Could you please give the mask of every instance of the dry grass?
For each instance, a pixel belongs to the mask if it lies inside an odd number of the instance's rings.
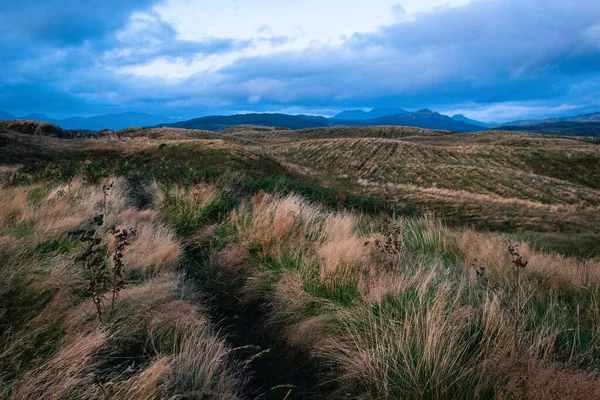
[[[242,386],[241,370],[231,359],[227,345],[212,328],[197,303],[196,290],[187,286],[176,269],[182,254],[181,244],[174,231],[163,222],[155,210],[137,210],[129,206],[129,187],[124,179],[111,178],[98,185],[89,185],[79,180],[51,187],[36,185],[0,189],[0,199],[6,206],[0,207],[0,251],[3,257],[0,263],[0,296],[9,303],[0,307],[0,326],[2,330],[0,376],[2,398],[26,399],[31,398],[185,398],[208,397],[235,399]],[[93,304],[86,294],[86,270],[75,260],[84,247],[71,232],[92,227],[92,218],[103,213],[105,222],[98,232],[110,267],[115,245],[110,226],[135,230],[124,251],[123,261],[127,274],[138,273],[136,280],[126,280],[126,287],[118,293],[114,316],[107,325],[100,324]],[[109,190],[101,189],[105,183],[113,183]],[[117,365],[111,360],[125,360]]]
[[[352,193],[364,193],[387,199],[401,206],[433,210],[456,225],[468,223],[482,228],[505,229],[510,225],[514,229],[550,231],[593,232],[600,221],[597,217],[600,204],[598,173],[600,154],[597,146],[578,140],[564,139],[505,133],[491,133],[448,135],[430,135],[419,134],[409,137],[395,136],[391,139],[376,138],[375,128],[366,128],[364,133],[350,129],[334,139],[324,129],[319,137],[309,136],[304,140],[294,131],[295,138],[285,143],[277,143],[278,139],[265,138],[264,147],[283,162],[293,166],[297,172],[314,176],[325,184]]]
[[[164,356],[153,359],[147,368],[124,383],[122,389],[113,394],[115,397],[120,398],[134,399],[138,400],[160,398],[161,394],[164,396],[163,388],[166,380],[171,376],[172,372],[171,362],[169,357]]]
[[[369,308],[343,316],[344,332],[340,337],[332,338],[318,348],[318,354],[337,367],[345,387],[362,387],[371,398],[383,399],[404,398],[471,398],[477,396],[483,376],[476,363],[482,354],[470,354],[473,338],[469,337],[468,329],[472,312],[468,309],[454,308],[456,301],[444,293],[437,293],[432,301],[427,298],[427,287],[420,287],[414,303],[403,313],[387,310],[381,303],[374,312]],[[440,291],[446,290],[441,286]]]
[[[355,232],[356,221],[354,216],[327,211],[323,209],[309,204],[300,197],[292,195],[280,197],[262,193],[255,196],[250,204],[246,204],[233,212],[230,220],[239,244],[226,248],[218,257],[239,264],[238,255],[244,253],[243,248],[259,247],[262,255],[278,258],[289,255],[300,255],[304,258],[309,257],[319,266],[319,281],[331,288],[357,283],[357,277],[367,261],[366,253],[369,238],[362,237]]]
[[[511,366],[512,370],[513,379],[509,381],[505,388],[498,393],[497,398],[502,399],[527,398],[533,400],[551,399],[554,400],[585,400],[600,397],[600,383],[592,373],[585,372],[564,370],[532,363],[523,365],[518,367],[519,369],[515,371],[514,366]]]
[[[75,396],[79,397],[92,394],[99,395],[99,388],[89,393],[89,389],[94,386],[93,377],[90,372],[94,365],[93,354],[105,343],[106,335],[102,332],[97,332],[90,334],[78,335],[69,343],[62,347],[60,351],[48,362],[27,374],[17,387],[10,398],[17,399],[44,398],[61,398],[69,396]]]
[[[356,278],[360,276],[360,272],[367,262],[367,250],[366,246],[367,240],[356,235],[354,229],[356,222],[352,216],[343,214],[328,216],[323,225],[321,236],[322,236],[322,243],[318,250],[320,265],[320,280],[330,287],[341,286],[346,286],[352,283],[357,283]]]
[[[165,225],[154,212],[147,210],[141,212],[133,209],[128,209],[121,215],[122,221],[120,227],[126,227],[135,231],[134,240],[125,250],[124,255],[124,263],[139,269],[143,272],[151,268],[154,273],[171,270],[175,267],[181,255],[181,245],[178,240],[173,229]]]
[[[569,390],[566,379],[554,381],[554,392],[577,395],[595,393],[597,382],[577,368],[593,365],[594,345],[580,343],[577,331],[598,328],[600,320],[594,298],[598,298],[597,260],[579,261],[558,255],[533,251],[524,244],[519,249],[530,263],[517,290],[535,295],[518,314],[513,309],[509,290],[515,268],[507,251],[510,238],[499,235],[480,233],[468,229],[452,230],[430,215],[420,218],[399,218],[388,228],[377,225],[367,229],[368,234],[361,233],[359,217],[349,213],[328,211],[307,203],[301,197],[261,194],[234,211],[226,225],[231,234],[229,244],[214,257],[216,264],[244,278],[243,299],[268,302],[268,323],[280,331],[287,344],[307,351],[333,370],[331,379],[339,383],[339,396],[357,393],[359,398],[486,398],[533,389],[531,382],[518,378],[521,364],[540,365],[537,370],[587,380],[581,392]],[[485,266],[488,279],[503,285],[503,289],[482,285],[472,266]],[[582,315],[577,321],[572,318],[574,310]]]
[[[0,379],[0,398],[239,398],[244,391],[244,372],[198,302],[199,294],[181,275],[182,242],[197,240],[202,252],[215,248],[208,258],[222,282],[202,282],[231,289],[230,298],[261,305],[266,326],[283,343],[308,355],[329,374],[318,372],[338,390],[331,397],[372,399],[553,398],[585,399],[599,397],[600,298],[599,259],[578,259],[537,251],[523,243],[519,250],[529,262],[516,291],[510,291],[514,268],[505,249],[515,238],[458,227],[451,229],[429,214],[421,218],[371,219],[346,211],[332,211],[297,196],[261,193],[242,202],[221,224],[205,216],[223,197],[221,185],[204,183],[184,189],[152,182],[145,191],[151,201],[147,210],[134,209],[126,180],[112,177],[95,186],[75,178],[70,184],[7,187],[0,190]],[[186,132],[176,132],[179,142],[191,147],[197,144],[244,153],[248,148],[228,144],[226,140],[251,143],[334,186],[344,182],[344,190],[373,194],[413,206],[434,209],[440,217],[488,228],[592,232],[598,221],[597,147],[577,140],[554,139],[502,133],[454,135],[383,128],[377,131],[336,130],[326,139],[314,139],[324,131],[282,132],[228,132],[219,140],[188,141]],[[107,227],[132,228],[137,232],[124,251],[124,263],[131,276],[119,294],[114,318],[106,325],[98,324],[93,305],[85,294],[86,274],[75,260],[81,249],[71,232],[89,227],[93,216],[105,213],[106,224],[99,231],[109,264],[116,243]],[[39,140],[57,148],[145,151],[159,144],[145,137],[122,141],[101,139],[88,143],[73,141],[63,145],[52,139]],[[519,313],[511,309],[513,293],[534,293]],[[486,283],[473,267],[486,267]],[[2,169],[0,181],[16,172]],[[105,197],[101,184],[114,183]],[[149,132],[161,139],[171,131]],[[580,169],[588,161],[590,170]]]

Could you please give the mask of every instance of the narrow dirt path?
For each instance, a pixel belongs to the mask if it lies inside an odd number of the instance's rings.
[[[246,363],[249,383],[245,399],[289,400],[296,399],[325,399],[328,389],[319,384],[316,367],[305,354],[298,354],[277,341],[273,334],[265,326],[263,313],[259,304],[243,305],[231,288],[233,282],[224,282],[223,277],[208,277],[206,272],[210,270],[209,261],[209,250],[196,245],[187,245],[184,267],[188,275],[206,296],[202,301],[209,306],[208,312],[213,323],[220,328],[221,333],[236,353],[236,357]]]

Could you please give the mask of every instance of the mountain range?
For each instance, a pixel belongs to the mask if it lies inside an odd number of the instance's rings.
[[[519,120],[505,123],[501,124],[497,124],[493,127],[500,126],[530,126],[534,125],[567,122],[588,123],[592,122],[596,122],[600,123],[600,112],[595,112],[597,113],[582,114],[574,116],[555,118],[523,120]]]
[[[320,127],[345,126],[389,125],[406,126],[412,126],[432,129],[449,130],[461,132],[473,132],[483,130],[482,126],[472,124],[454,119],[430,110],[425,109],[414,112],[403,111],[400,113],[373,118],[365,118],[365,115],[379,115],[385,111],[374,110],[368,113],[361,110],[350,110],[339,114],[332,118],[302,115],[272,114],[267,113],[257,114],[241,114],[230,116],[212,116],[202,117],[170,124],[160,124],[164,126],[192,129],[213,130],[219,130],[238,125],[272,126],[291,129],[299,129]],[[356,119],[343,119],[348,117],[352,116]]]
[[[66,130],[83,130],[98,131],[106,129],[117,130],[133,127],[147,127],[160,126],[217,131],[237,125],[267,126],[288,129],[300,129],[320,127],[385,125],[406,126],[461,132],[473,132],[492,129],[571,135],[595,136],[600,125],[600,112],[567,117],[536,120],[523,120],[502,124],[489,124],[469,118],[459,113],[451,117],[426,109],[410,112],[400,108],[387,107],[385,108],[375,108],[369,111],[357,109],[343,111],[331,118],[307,115],[293,115],[278,113],[257,113],[208,116],[170,123],[170,118],[143,113],[130,112],[114,114],[108,114],[89,117],[74,117],[62,119],[55,119],[39,113],[33,113],[18,118],[9,113],[0,111],[0,120],[11,120],[15,119],[39,121],[54,124]]]
[[[201,117],[169,124],[159,124],[163,126],[190,129],[198,129],[216,131],[237,125],[271,126],[292,129],[300,129],[330,126],[327,118],[315,116],[299,115],[292,115],[277,113],[256,113],[252,114],[240,114],[228,116],[222,116],[218,115]]]
[[[454,119],[445,115],[426,109],[413,112],[406,112],[394,115],[390,115],[374,119],[365,120],[361,123],[356,123],[356,121],[339,121],[341,125],[348,125],[352,126],[363,125],[391,125],[414,126],[423,128],[455,131],[460,132],[474,132],[484,130],[482,126],[473,124],[459,120]]]
[[[106,129],[117,130],[133,127],[165,126],[192,129],[199,129],[215,131],[238,125],[273,126],[282,128],[295,129],[335,126],[397,125],[413,126],[432,129],[451,130],[462,132],[472,132],[482,130],[484,124],[461,116],[450,117],[426,109],[413,112],[409,112],[400,108],[387,107],[385,108],[375,108],[369,111],[357,110],[346,110],[331,118],[306,115],[291,115],[279,113],[255,113],[247,114],[206,116],[177,122],[170,122],[169,118],[142,113],[131,112],[116,114],[108,114],[89,117],[74,117],[62,119],[55,119],[39,113],[34,113],[19,117],[0,111],[0,120],[22,119],[51,123],[67,130],[85,130],[98,131]]]
[[[11,120],[15,119],[26,120],[30,120],[50,123],[67,130],[83,130],[100,131],[106,129],[115,130],[119,130],[131,127],[141,127],[154,126],[163,123],[168,122],[170,118],[143,113],[131,112],[99,115],[90,117],[73,117],[62,119],[55,119],[39,113],[33,113],[18,117],[6,112],[0,111],[0,120]]]
[[[457,114],[451,117],[451,118],[457,121],[463,122],[478,126],[484,127],[488,127],[489,125],[487,123],[471,119],[467,117],[462,114]]]
[[[387,107],[385,108],[373,108],[371,111],[367,112],[361,109],[347,110],[340,112],[331,119],[344,120],[363,120],[374,119],[394,115],[407,113],[407,111],[400,108],[391,108]]]
[[[526,132],[568,136],[583,136],[600,137],[600,122],[558,121],[560,122],[550,122],[537,124],[518,126],[503,126],[496,128],[497,130]]]

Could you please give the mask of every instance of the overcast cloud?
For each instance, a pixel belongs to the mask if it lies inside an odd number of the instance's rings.
[[[102,2],[11,0],[0,5],[0,109],[17,114],[41,112],[58,117],[128,111],[141,111],[177,117],[248,111],[279,111],[330,115],[342,109],[396,106],[409,109],[429,108],[451,113],[460,112],[477,119],[502,122],[514,119],[574,114],[600,110],[600,2],[591,0],[561,1],[557,0],[401,1],[364,1],[234,0],[106,1]]]

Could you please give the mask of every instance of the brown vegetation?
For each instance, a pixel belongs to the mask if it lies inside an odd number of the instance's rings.
[[[171,228],[165,225],[155,211],[130,208],[128,197],[129,187],[123,179],[111,178],[112,188],[103,191],[102,185],[89,185],[79,180],[51,187],[36,185],[1,189],[0,246],[2,275],[0,321],[2,336],[0,351],[2,359],[0,366],[1,396],[17,399],[42,398],[124,398],[137,399],[183,397],[237,398],[241,384],[238,367],[231,363],[229,351],[223,339],[218,337],[197,304],[196,297],[175,270],[182,253],[180,242]],[[86,285],[88,271],[75,259],[86,247],[77,240],[78,231],[97,228],[98,254],[105,254],[101,263],[122,263],[125,285],[117,294],[113,318],[104,317],[105,324],[100,324]],[[135,231],[135,235],[128,237],[129,246],[120,246],[111,226]],[[106,223],[94,228],[93,218],[102,215]],[[110,307],[105,301],[99,307]]]
[[[249,310],[260,318],[245,328],[273,337],[282,358],[300,357],[323,386],[311,389],[331,398],[390,399],[536,398],[585,399],[598,397],[600,365],[600,260],[595,252],[572,257],[555,250],[547,236],[545,246],[523,240],[525,234],[541,231],[598,236],[600,195],[598,147],[581,139],[561,139],[499,132],[462,135],[398,127],[348,128],[284,131],[243,127],[204,138],[204,133],[163,130],[135,130],[118,137],[69,140],[0,133],[0,184],[0,388],[0,398],[246,398],[257,394],[245,384],[255,378],[247,370],[268,348],[246,358],[216,331],[203,301],[226,299],[227,323],[241,324],[239,316]],[[80,237],[91,231],[98,240],[93,250],[100,267],[121,275],[125,285],[97,291],[99,313],[90,294],[90,274],[80,257],[86,248]],[[316,179],[299,187],[306,196],[295,195],[282,176],[268,175],[283,164]],[[368,193],[396,206],[400,213],[367,213],[352,196]],[[317,181],[332,188],[313,197],[329,206],[307,199]],[[286,381],[283,396],[301,395],[300,389]],[[111,177],[112,170],[135,165],[136,169]],[[278,375],[277,367],[253,372]],[[113,316],[98,322],[103,311]],[[577,235],[568,245],[580,246]]]

